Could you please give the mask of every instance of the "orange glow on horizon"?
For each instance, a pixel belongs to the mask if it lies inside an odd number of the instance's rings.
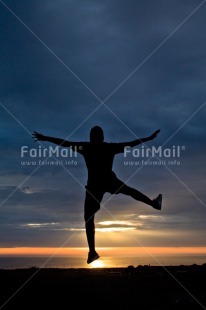
[[[144,255],[142,256],[155,255],[206,255],[206,247],[104,247],[100,248],[97,248],[97,251],[101,252],[101,256],[125,256],[123,257],[130,256],[137,256]],[[0,248],[0,256],[60,256],[74,256],[87,255],[88,251],[88,248],[83,248],[72,247],[68,248],[40,247],[16,247],[12,248]]]

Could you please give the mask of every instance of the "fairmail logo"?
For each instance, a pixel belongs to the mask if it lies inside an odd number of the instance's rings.
[[[173,146],[169,148],[164,148],[161,146],[157,147],[153,146],[151,148],[147,148],[144,146],[137,148],[125,147],[124,152],[124,156],[125,158],[129,156],[131,156],[135,158],[150,158],[154,157],[163,158],[180,158],[181,156],[182,151],[186,150],[185,149],[185,146],[181,146],[177,145],[179,146]]]
[[[77,147],[72,148],[74,149],[68,148],[61,148],[57,146],[56,147],[50,146],[47,148],[40,146],[37,148],[30,148],[27,146],[22,146],[21,149],[21,158],[28,157],[28,156],[32,158],[48,158],[52,157],[61,158],[66,158],[71,157],[69,158],[77,157]]]

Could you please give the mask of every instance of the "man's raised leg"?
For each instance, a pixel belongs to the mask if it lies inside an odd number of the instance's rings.
[[[158,210],[161,210],[162,199],[162,195],[161,194],[156,197],[156,198],[152,200],[145,195],[139,191],[126,185],[124,185],[118,192],[123,194],[128,195],[137,200],[149,205]]]

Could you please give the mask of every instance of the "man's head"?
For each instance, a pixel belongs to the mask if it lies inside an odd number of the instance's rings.
[[[104,134],[102,128],[98,126],[95,126],[91,129],[90,134],[90,142],[103,142],[104,140]]]

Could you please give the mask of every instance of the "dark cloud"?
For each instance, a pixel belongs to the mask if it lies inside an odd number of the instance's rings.
[[[157,140],[148,143],[147,147],[158,146],[169,140],[165,147],[176,145],[185,146],[185,150],[181,156],[181,166],[169,166],[172,173],[163,166],[149,166],[141,168],[131,180],[130,176],[140,167],[125,166],[123,155],[118,155],[114,166],[118,176],[133,186],[137,187],[151,197],[163,192],[165,204],[164,216],[172,216],[173,221],[165,220],[164,225],[158,222],[156,228],[154,222],[149,222],[155,230],[159,224],[164,229],[173,227],[175,221],[187,229],[203,229],[205,210],[204,204],[205,200],[204,186],[205,174],[204,156],[205,152],[205,116],[206,106],[202,105],[206,101],[205,86],[205,54],[206,50],[205,31],[205,5],[201,6],[187,21],[186,19],[202,1],[142,1],[62,1],[21,1],[21,4],[8,0],[4,2],[12,10],[14,15],[1,3],[0,10],[1,34],[1,70],[0,74],[1,92],[0,105],[1,135],[1,170],[0,174],[1,188],[1,201],[5,201],[0,210],[1,214],[0,220],[5,238],[3,243],[16,245],[32,243],[38,245],[40,239],[51,244],[53,239],[58,244],[66,235],[66,229],[80,228],[83,216],[84,187],[86,183],[87,174],[83,159],[79,155],[77,166],[66,166],[67,172],[61,165],[41,167],[22,165],[21,147],[25,145],[30,149],[40,147],[30,137],[34,129],[44,134],[81,141],[88,141],[90,128],[97,124],[103,127],[106,141],[125,141],[148,135],[160,127],[161,132]],[[128,197],[116,196],[108,203],[116,217],[135,212],[136,202],[130,201],[131,210],[124,209],[128,202]],[[30,223],[60,223],[56,235],[49,225],[36,227],[24,226]],[[139,207],[147,215],[151,212],[139,203]],[[108,109],[103,105],[98,109],[98,106],[105,98]],[[188,221],[179,221],[181,211]],[[24,160],[32,160],[28,155]],[[47,148],[48,143],[42,143]],[[97,108],[96,112],[88,117]]]

